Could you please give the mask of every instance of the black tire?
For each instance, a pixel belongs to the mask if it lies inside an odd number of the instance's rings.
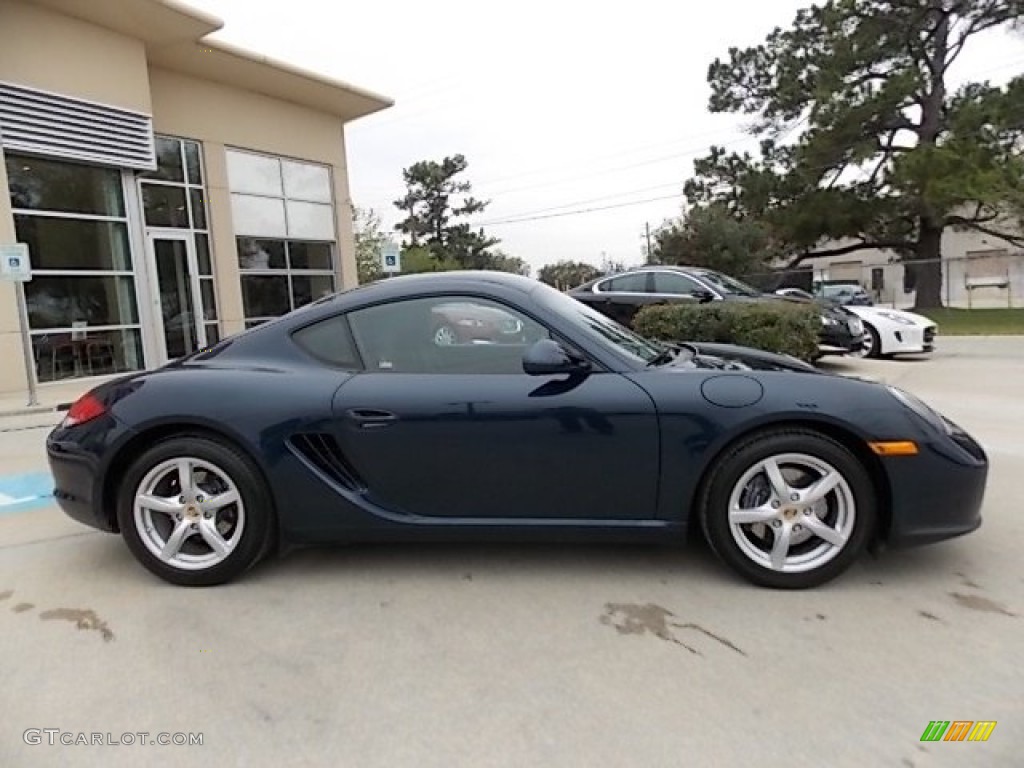
[[[869,346],[863,356],[867,358],[872,358],[876,359],[881,357],[881,341],[878,333],[872,325],[865,323],[864,327],[869,337]]]
[[[232,445],[206,436],[180,435],[160,441],[142,453],[126,472],[118,492],[117,515],[123,538],[135,558],[148,570],[172,584],[197,587],[218,585],[234,580],[251,568],[272,549],[276,532],[274,512],[270,492],[257,466],[249,457]],[[148,549],[137,527],[134,514],[135,498],[140,484],[151,470],[168,460],[186,456],[196,458],[214,465],[225,473],[236,487],[244,508],[244,525],[234,549],[220,562],[202,570],[189,570],[166,563]]]
[[[704,485],[700,507],[700,518],[706,539],[716,555],[742,577],[760,586],[781,589],[804,589],[819,586],[837,577],[855,561],[865,548],[875,529],[877,514],[877,505],[873,483],[866,469],[854,454],[840,443],[820,433],[809,429],[787,428],[774,431],[766,431],[750,437],[729,448],[716,462]],[[840,552],[819,567],[801,572],[786,572],[775,570],[755,561],[742,550],[734,538],[729,521],[729,501],[731,493],[746,472],[765,459],[787,453],[805,454],[830,465],[844,478],[853,498],[854,518],[853,526]]]

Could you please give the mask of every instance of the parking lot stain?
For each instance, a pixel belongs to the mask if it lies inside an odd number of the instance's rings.
[[[669,620],[676,618],[672,612],[660,606],[653,604],[640,605],[634,604],[608,603],[605,607],[605,612],[600,618],[601,623],[615,628],[619,634],[641,635],[649,633],[665,641],[679,645],[696,655],[702,655],[697,649],[681,640],[673,630],[691,630],[701,633],[740,654],[746,656],[744,652],[728,640],[694,623],[676,623]]]
[[[30,610],[34,608],[34,604],[30,603],[19,603],[12,608],[12,611],[16,613],[22,613]]]
[[[7,590],[0,593],[0,601],[9,599],[14,593],[13,590]]]
[[[1000,603],[979,596],[950,592],[950,596],[954,598],[961,606],[975,610],[986,612],[999,613],[1011,617],[1017,616]]]
[[[942,622],[942,619],[935,615],[927,611],[923,610],[918,610],[918,615],[926,619],[933,621]]]
[[[982,587],[978,584],[969,578],[962,572],[956,572],[956,576],[960,577],[962,585],[969,588],[976,589],[982,589]]]
[[[46,611],[40,614],[40,619],[45,621],[52,620],[62,620],[75,623],[76,627],[81,630],[91,630],[98,631],[107,643],[114,639],[114,635],[105,622],[100,619],[94,611],[90,610],[60,608]]]

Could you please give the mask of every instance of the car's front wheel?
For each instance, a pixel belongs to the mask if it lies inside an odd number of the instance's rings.
[[[875,526],[876,506],[872,481],[861,462],[842,444],[813,430],[787,429],[759,434],[732,448],[717,464],[705,487],[702,521],[706,536],[716,555],[747,579],[762,586],[791,589],[815,587],[832,579],[848,568],[863,550]]]
[[[182,437],[161,441],[141,454],[125,474],[118,500],[118,523],[128,547],[144,567],[167,581],[183,586],[210,586],[233,580],[254,565],[270,547],[273,513],[268,490],[254,462],[230,445],[202,436]]]

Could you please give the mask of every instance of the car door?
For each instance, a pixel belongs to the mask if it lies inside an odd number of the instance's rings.
[[[631,326],[634,317],[641,308],[658,300],[654,295],[653,273],[641,271],[621,274],[598,283],[594,287],[595,300],[593,306],[607,316],[626,326]]]
[[[716,295],[704,285],[692,278],[679,272],[665,270],[653,272],[653,284],[652,289],[656,298],[661,301],[685,303],[696,303],[701,301],[700,294]]]
[[[341,385],[335,396],[333,432],[344,458],[367,489],[368,500],[393,513],[443,519],[497,520],[502,519],[631,520],[655,518],[659,457],[657,416],[649,395],[631,380],[607,370],[573,376],[531,376],[523,372],[521,357],[529,344],[552,335],[550,330],[514,307],[488,299],[469,296],[444,296],[401,300],[354,311],[343,319],[362,360],[363,370]]]

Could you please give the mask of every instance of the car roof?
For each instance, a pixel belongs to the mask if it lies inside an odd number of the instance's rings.
[[[660,264],[652,264],[633,267],[617,272],[601,275],[582,284],[573,290],[587,289],[602,281],[632,274],[641,274],[659,271],[668,271],[686,275],[698,275],[709,272],[714,273],[714,269],[701,267]]]

